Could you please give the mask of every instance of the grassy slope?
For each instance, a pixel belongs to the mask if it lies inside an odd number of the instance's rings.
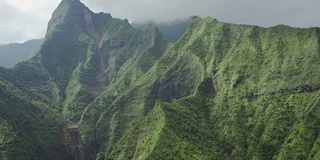
[[[7,111],[2,112],[0,123],[3,129],[0,135],[13,135],[6,140],[2,139],[0,156],[26,155],[32,159],[36,156],[37,146],[42,149],[41,157],[50,158],[60,152],[48,149],[56,144],[59,134],[58,130],[62,123],[58,119],[63,116],[71,122],[79,124],[86,159],[163,159],[167,158],[178,159],[250,159],[311,159],[319,155],[319,117],[320,111],[318,103],[319,75],[315,71],[319,70],[319,28],[301,29],[279,26],[270,28],[248,27],[222,23],[210,18],[193,17],[186,33],[177,43],[169,45],[154,25],[142,32],[131,27],[126,20],[113,19],[110,15],[86,12],[87,8],[76,0],[64,0],[54,14],[49,26],[45,41],[34,58],[27,62],[20,64],[11,70],[2,69],[1,92],[5,98],[0,98],[1,106]],[[22,116],[27,122],[19,124],[20,119],[7,118],[9,114]],[[22,149],[7,146],[16,141]],[[90,15],[90,24],[85,17]],[[98,34],[99,38],[94,37],[94,31]],[[37,137],[36,142],[31,138]],[[7,96],[12,95],[14,100]],[[31,132],[26,128],[32,128]]]
[[[27,62],[21,63],[9,70],[1,69],[0,84],[1,82],[1,97],[0,104],[1,110],[0,114],[2,135],[0,154],[1,159],[69,159],[62,143],[62,128],[67,122],[61,113],[63,109],[63,102],[66,98],[65,93],[65,89],[69,80],[69,76],[75,65],[78,61],[74,60],[82,55],[75,56],[81,47],[79,41],[86,44],[86,38],[80,38],[86,35],[80,35],[81,27],[71,26],[77,24],[79,19],[72,17],[79,14],[76,8],[85,7],[75,1],[64,0],[60,5],[53,15],[52,19],[49,23],[48,31],[44,42],[39,49],[37,55]],[[73,9],[69,9],[72,4],[76,4]],[[70,18],[74,20],[69,21]]]
[[[0,94],[1,98],[0,103],[1,110],[0,115],[0,135],[1,139],[0,144],[0,159],[55,159],[59,158],[66,159],[60,139],[60,131],[63,124],[64,123],[57,112],[51,109],[45,104],[30,97],[17,88],[15,85],[7,81],[8,75],[10,75],[7,70],[1,68],[0,75],[1,73],[0,84]]]
[[[99,117],[91,117],[84,123],[99,123],[97,118],[102,117],[107,114],[97,108],[93,111],[89,110],[94,105],[85,106],[91,102],[105,90],[105,97],[108,98],[123,95],[129,90],[133,92],[131,85],[154,64],[156,60],[160,58],[162,54],[167,47],[168,43],[159,32],[155,26],[151,26],[143,32],[133,28],[129,24],[126,20],[113,19],[110,15],[104,14],[94,14],[90,11],[82,4],[74,0],[64,0],[55,11],[52,18],[49,23],[48,31],[44,42],[40,48],[38,54],[29,61],[21,64],[9,71],[8,79],[14,83],[15,87],[20,88],[22,93],[29,95],[31,100],[49,107],[54,112],[58,112],[62,115],[56,116],[59,118],[64,117],[72,123],[77,123],[85,107],[84,115],[88,115],[88,111],[97,113]],[[98,33],[100,38],[98,43],[92,34],[90,26],[88,24],[85,9],[90,15],[90,23]],[[27,131],[31,134],[36,133],[40,135],[40,139],[50,134],[43,132]],[[141,108],[135,114],[141,115],[145,109]],[[25,111],[27,119],[34,113]],[[46,145],[51,145],[48,137],[48,142],[43,144],[38,144],[39,146]],[[110,101],[103,101],[101,108]],[[120,124],[125,128],[126,120]],[[116,108],[120,104],[115,104],[112,108]],[[51,134],[55,138],[60,135]],[[84,132],[84,136],[91,136]],[[45,113],[54,116],[51,112]],[[27,147],[34,145],[31,142]],[[103,123],[101,127],[107,127]],[[99,101],[98,97],[94,102]],[[113,136],[117,135],[119,133],[114,133]],[[4,102],[7,106],[9,102]],[[31,148],[31,152],[36,151]],[[96,156],[87,154],[86,156]],[[34,126],[41,124],[35,123]],[[58,123],[53,120],[52,123]],[[12,121],[17,122],[14,118]]]
[[[160,33],[154,26],[150,26],[147,30],[136,35],[135,37],[124,39],[124,43],[130,43],[132,48],[129,47],[111,48],[109,52],[101,52],[107,54],[109,61],[107,62],[106,77],[110,79],[110,84],[106,86],[105,91],[94,101],[88,105],[83,113],[80,124],[84,139],[84,143],[93,151],[95,147],[98,150],[102,149],[108,151],[113,144],[113,140],[118,140],[122,133],[128,123],[144,114],[145,110],[144,105],[148,100],[147,93],[141,92],[136,90],[134,85],[145,72],[147,72],[149,69],[161,55],[165,50],[168,43],[160,34]],[[113,60],[119,60],[124,61],[114,64]],[[140,41],[140,45],[133,45],[132,43],[136,43]],[[108,134],[105,134],[105,130],[109,130]],[[95,144],[99,146],[93,147],[89,147]],[[129,53],[131,55],[122,55]],[[115,73],[116,77],[112,78]],[[130,36],[129,32],[126,36]],[[127,51],[131,49],[131,53]]]
[[[164,113],[165,125],[155,125],[151,122],[143,123],[142,122],[149,120],[148,115],[142,121],[138,130],[135,123],[118,144],[111,157],[115,159],[127,159],[124,157],[132,157],[136,159],[163,159],[169,157],[180,159],[210,159],[214,157],[221,159],[300,159],[314,158],[318,153],[319,143],[317,138],[319,134],[318,77],[317,72],[319,65],[316,61],[319,57],[318,44],[318,28],[302,29],[291,28],[286,26],[277,26],[272,28],[246,27],[221,23],[209,18],[202,19],[194,17],[187,33],[155,64],[153,74],[149,73],[158,80],[162,77],[170,77],[166,74],[181,78],[175,78],[174,82],[179,82],[181,91],[191,84],[198,85],[204,78],[192,82],[192,78],[197,74],[213,79],[212,84],[216,91],[216,95],[200,95],[183,98],[171,104],[159,102],[150,113],[157,112],[160,105]],[[166,90],[172,97],[177,89],[169,82],[156,89],[168,87]],[[171,101],[164,92],[154,96],[163,101]],[[139,139],[139,135],[153,131],[157,130],[156,135]],[[136,149],[144,147],[148,145],[152,152],[142,152]],[[159,126],[161,130],[153,128],[147,125]],[[208,114],[204,117],[210,120],[203,120],[201,114]],[[180,64],[178,68],[174,67],[176,62]],[[166,61],[168,65],[158,65]],[[139,141],[147,141],[142,146]],[[196,56],[190,63],[189,59]],[[192,86],[188,92],[192,91]],[[132,142],[129,146],[127,142]]]

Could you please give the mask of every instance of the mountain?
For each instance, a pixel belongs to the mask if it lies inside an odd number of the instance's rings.
[[[0,44],[0,66],[6,67],[7,68],[11,68],[15,65],[20,62],[26,61],[31,58],[38,48],[43,42],[43,39],[33,39],[35,40],[30,40],[23,43],[22,43]],[[175,21],[166,23],[144,22],[137,22],[131,23],[132,26],[139,29],[143,30],[147,29],[149,25],[156,25],[159,30],[163,36],[171,42],[173,43],[177,41],[185,32],[188,26],[189,22],[189,20],[177,20]]]
[[[50,21],[44,41],[35,54],[30,60],[20,63],[11,69],[0,68],[0,159],[161,159],[316,159],[320,158],[319,120],[320,113],[319,104],[319,61],[319,28],[298,29],[282,25],[266,28],[223,23],[211,18],[191,17],[186,33],[175,43],[170,43],[154,24],[143,30],[132,27],[127,20],[112,18],[110,14],[92,12],[78,0],[63,0],[54,12]]]
[[[186,31],[189,23],[189,20],[174,20],[176,21],[166,22],[154,22],[150,21],[144,22],[132,22],[131,25],[136,28],[138,28],[142,30],[145,30],[148,26],[153,24],[156,25],[159,30],[163,35],[163,36],[171,42],[174,43],[179,40]]]
[[[18,43],[6,44],[0,45],[0,66],[6,67],[7,68],[11,68],[18,63],[30,59],[36,50],[40,45],[43,41],[42,39],[38,39],[34,40],[30,40],[23,43]]]

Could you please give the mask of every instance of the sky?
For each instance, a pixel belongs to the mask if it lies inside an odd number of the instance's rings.
[[[320,0],[82,0],[80,1],[89,7],[92,11],[110,13],[114,17],[125,19],[126,18],[130,21],[140,21],[151,20],[159,22],[169,22],[178,19],[184,19],[194,15],[204,17],[209,16],[215,18],[220,21],[225,22],[239,24],[248,24],[268,27],[280,24],[290,25],[289,26],[306,28],[309,27],[320,26],[320,8]],[[57,7],[61,0],[0,0],[0,44],[19,42],[23,42],[30,39],[35,39],[44,37],[48,22],[55,8]]]

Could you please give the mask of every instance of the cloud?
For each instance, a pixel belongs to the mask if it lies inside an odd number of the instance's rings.
[[[212,10],[209,14],[218,18],[224,21],[235,23],[250,24],[254,24],[267,27],[276,25],[280,24],[284,24],[297,27],[301,27],[320,26],[320,21],[316,20],[315,18],[320,12],[316,7],[320,5],[320,1],[316,0],[270,0],[266,1],[262,0],[243,0],[239,1],[229,0],[220,0],[220,5]]]
[[[88,0],[84,0],[84,3],[88,5],[89,7],[111,13],[114,17],[125,18],[129,19],[131,21],[137,21],[152,20],[160,22],[165,21],[177,19],[187,18],[194,15],[208,15],[207,12],[210,12],[210,8],[216,4],[211,0],[196,0],[198,1],[190,0],[139,0],[134,1],[132,0],[93,0],[95,1]]]
[[[196,15],[203,17],[210,16],[224,22],[243,24],[251,24],[268,27],[280,24],[284,24],[297,27],[301,27],[320,26],[320,22],[317,17],[320,13],[318,7],[320,4],[320,0],[273,0],[220,0],[176,0],[80,0],[86,5],[95,12],[102,12],[110,13],[114,17],[125,19],[126,18],[132,21],[140,21],[153,20],[158,22],[171,21],[177,19],[181,19]],[[52,13],[57,6],[60,0],[52,0],[48,1],[40,0],[0,0],[0,18],[1,22],[0,29],[0,43],[4,43],[28,40],[26,39],[40,38],[44,36],[48,22]]]
[[[196,0],[137,0],[84,0],[85,3],[93,8],[111,13],[114,17],[127,18],[132,21],[141,21],[146,20],[165,21],[184,18],[195,15],[202,16],[202,17],[209,16],[225,22],[245,24],[253,24],[267,27],[279,24],[284,24],[297,27],[301,27],[320,26],[320,22],[317,18],[320,12],[318,8],[320,5],[320,0],[267,0],[269,1],[261,0]]]
[[[42,38],[45,34],[48,21],[53,11],[58,4],[59,0],[48,1],[38,0],[0,0],[0,18],[1,22],[0,29],[0,43],[4,43],[21,42],[25,41],[29,39]]]

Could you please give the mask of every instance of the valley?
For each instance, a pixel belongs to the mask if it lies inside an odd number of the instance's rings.
[[[195,16],[191,17],[187,29],[176,42],[170,41],[153,23],[144,29],[135,28],[126,20],[115,18],[106,13],[94,13],[78,0],[62,0],[50,20],[45,38],[34,56],[26,62],[19,63],[11,69],[0,68],[0,159],[74,159],[78,160],[127,159],[149,160],[154,159],[253,159],[257,160],[282,159],[320,159],[320,105],[319,101],[320,71],[320,28],[314,27],[302,29],[281,25],[268,28],[224,23],[210,17],[203,18]]]

